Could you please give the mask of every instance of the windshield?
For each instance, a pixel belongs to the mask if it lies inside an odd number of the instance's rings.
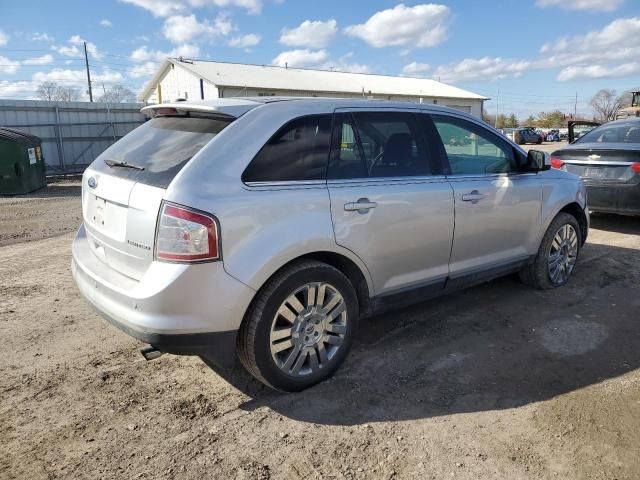
[[[199,117],[155,117],[134,130],[103,152],[92,165],[95,170],[148,184],[165,188],[189,160],[233,120],[227,119]],[[123,162],[137,168],[130,168],[116,165]],[[113,166],[107,165],[106,161]]]
[[[640,143],[640,123],[623,123],[619,124],[603,125],[588,132],[582,135],[575,143]]]

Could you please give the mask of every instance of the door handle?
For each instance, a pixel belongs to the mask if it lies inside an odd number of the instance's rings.
[[[361,214],[367,213],[371,209],[376,208],[377,204],[376,202],[372,202],[367,198],[361,198],[356,202],[349,202],[344,205],[344,211],[356,211]]]
[[[478,190],[473,190],[472,192],[465,194],[462,195],[462,201],[466,201],[475,204],[480,200],[481,200],[486,197],[486,195],[478,192]]]

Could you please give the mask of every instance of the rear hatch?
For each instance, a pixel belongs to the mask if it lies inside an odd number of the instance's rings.
[[[200,112],[182,113],[178,115],[164,115],[153,118],[110,147],[94,161],[84,174],[82,200],[84,221],[91,250],[100,260],[111,268],[131,278],[140,280],[152,262],[157,217],[166,189],[174,178],[193,156],[234,120],[233,116]]]
[[[612,148],[603,148],[599,146],[592,146],[587,144],[582,148],[576,148],[561,150],[553,153],[552,157],[556,158],[564,163],[564,167],[567,171],[583,178],[587,184],[592,183],[625,183],[631,180],[635,174],[634,170],[630,167],[632,163],[640,161],[640,150],[631,150],[627,144],[625,149],[616,149],[614,145],[608,145]]]

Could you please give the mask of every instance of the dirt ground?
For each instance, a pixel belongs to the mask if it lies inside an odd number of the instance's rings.
[[[640,470],[640,219],[594,216],[591,232],[570,285],[555,291],[533,291],[510,277],[363,322],[350,356],[334,378],[299,394],[275,394],[240,373],[226,374],[235,387],[197,358],[169,356],[147,363],[138,352],[139,344],[100,319],[80,298],[70,275],[70,244],[81,215],[77,183],[57,185],[30,196],[0,200],[0,308],[0,479],[268,479],[272,478],[353,479],[482,479],[639,479]]]

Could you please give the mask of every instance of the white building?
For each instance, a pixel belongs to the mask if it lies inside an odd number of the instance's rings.
[[[355,98],[369,98],[432,103],[448,106],[481,116],[482,105],[486,97],[430,79],[316,70],[194,60],[167,58],[152,79],[145,87],[140,95],[141,100],[148,103],[158,103],[179,99],[207,99],[229,97],[260,96],[313,96]]]

